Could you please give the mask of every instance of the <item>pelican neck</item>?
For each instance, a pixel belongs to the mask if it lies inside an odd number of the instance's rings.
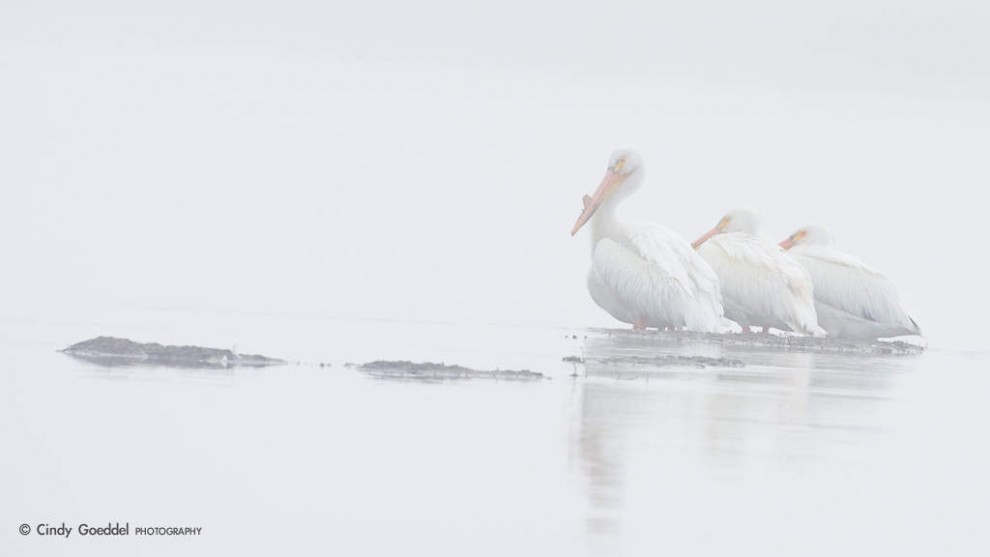
[[[591,222],[592,234],[592,244],[593,246],[603,239],[607,238],[614,239],[619,232],[620,224],[616,216],[617,200],[611,199],[602,204],[596,212]]]

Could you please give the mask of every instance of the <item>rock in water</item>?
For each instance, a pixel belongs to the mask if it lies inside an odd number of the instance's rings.
[[[917,355],[924,353],[926,347],[901,341],[879,340],[868,341],[826,337],[818,337],[794,335],[780,335],[768,333],[707,333],[683,331],[666,332],[662,331],[643,331],[595,329],[612,343],[622,346],[658,347],[683,346],[689,344],[709,344],[718,345],[731,349],[801,352],[837,353],[886,356]]]
[[[71,345],[60,352],[103,365],[120,365],[151,364],[181,367],[222,368],[238,366],[253,367],[260,367],[283,364],[284,361],[259,355],[238,354],[230,350],[192,346],[168,346],[155,343],[140,343],[126,339],[102,336]]]
[[[534,380],[545,379],[542,373],[526,370],[493,370],[489,371],[477,370],[458,365],[449,365],[429,362],[417,363],[406,361],[373,361],[356,367],[374,377],[390,379],[420,380],[435,381],[473,379],[520,380]]]

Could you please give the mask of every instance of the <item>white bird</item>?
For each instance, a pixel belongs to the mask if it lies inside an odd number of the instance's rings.
[[[833,238],[829,230],[820,226],[808,226],[798,230],[779,245],[807,269],[814,283],[814,295],[819,324],[830,336],[865,339],[921,334],[921,330],[902,305],[898,292],[893,282],[858,259],[832,248]]]
[[[692,330],[714,332],[722,320],[723,310],[716,274],[683,238],[667,228],[653,223],[629,224],[618,221],[615,212],[620,202],[640,187],[644,176],[643,160],[634,151],[619,149],[611,155],[607,172],[593,196],[584,196],[584,207],[571,232],[572,236],[591,219],[592,237],[592,264],[588,276],[588,288],[594,302],[619,321],[632,324],[635,329],[685,327]]]
[[[752,326],[769,327],[808,334],[819,332],[814,302],[812,281],[807,271],[779,247],[759,234],[759,220],[754,212],[738,209],[727,213],[715,227],[697,240],[693,246],[715,271],[720,281],[726,317],[740,325],[747,333]]]

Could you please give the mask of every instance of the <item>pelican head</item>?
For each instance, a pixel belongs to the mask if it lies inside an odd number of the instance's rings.
[[[615,202],[626,197],[638,188],[644,175],[642,158],[635,151],[620,148],[614,151],[610,157],[606,173],[600,184],[592,196],[584,195],[583,200],[583,209],[571,232],[572,236],[591,219],[600,206],[609,202]]]
[[[818,225],[810,225],[797,230],[786,239],[780,243],[780,247],[787,250],[797,245],[803,245],[829,247],[833,242],[833,237],[830,230],[826,227]]]
[[[716,225],[716,226],[696,240],[692,245],[693,249],[698,249],[705,241],[718,234],[732,232],[738,232],[752,234],[758,234],[760,226],[760,220],[757,214],[753,211],[746,209],[735,209],[724,215]]]

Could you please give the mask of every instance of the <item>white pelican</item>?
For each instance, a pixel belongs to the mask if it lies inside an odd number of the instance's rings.
[[[832,248],[833,237],[828,229],[820,226],[807,226],[797,231],[779,244],[809,271],[814,284],[814,297],[820,325],[830,336],[865,339],[921,334],[920,328],[903,307],[897,290],[892,281],[856,258]]]
[[[644,175],[643,162],[637,153],[620,148],[611,155],[607,172],[593,196],[584,196],[584,207],[571,232],[572,237],[590,219],[592,230],[592,264],[588,276],[588,288],[594,302],[619,321],[632,324],[634,329],[680,327],[701,331],[714,332],[721,321],[723,312],[717,277],[713,271],[680,236],[665,227],[651,223],[627,224],[617,220],[615,212],[619,203],[641,186]]]
[[[720,281],[726,317],[739,324],[747,333],[751,326],[769,327],[809,334],[819,331],[813,297],[813,288],[811,278],[805,269],[776,245],[759,235],[759,220],[754,212],[738,209],[727,213],[713,229],[694,242],[693,246],[715,271]]]

